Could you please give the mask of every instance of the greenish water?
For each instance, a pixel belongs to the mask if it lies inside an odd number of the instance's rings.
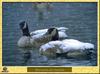
[[[95,3],[52,3],[53,7],[52,11],[49,14],[46,10],[44,13],[44,17],[47,17],[42,20],[38,20],[38,15],[36,11],[35,11],[33,7],[33,3],[3,3],[3,17],[2,15],[3,21],[2,27],[3,31],[3,40],[2,38],[3,44],[2,52],[3,58],[2,56],[3,62],[3,66],[20,66],[24,65],[29,66],[93,66],[97,65],[97,45],[97,4]],[[68,34],[69,38],[77,39],[81,41],[93,43],[95,45],[95,49],[94,51],[96,54],[92,55],[93,57],[92,59],[86,60],[68,59],[61,58],[53,59],[47,59],[44,57],[39,55],[38,50],[39,49],[30,48],[26,50],[30,50],[30,54],[22,49],[17,47],[17,43],[18,39],[22,36],[21,31],[19,28],[19,24],[21,20],[22,21],[25,20],[29,25],[30,32],[39,29],[48,28],[54,26],[59,27],[63,26],[69,28],[69,29],[66,33]]]

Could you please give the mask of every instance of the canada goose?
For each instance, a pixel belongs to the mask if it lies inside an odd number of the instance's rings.
[[[66,31],[69,29],[65,27],[54,27],[57,28],[59,36],[59,39],[64,39],[68,37],[68,34],[67,36]],[[45,34],[48,30],[49,29],[42,29],[40,30],[36,30],[31,32],[30,35],[32,36],[37,35],[41,35]]]
[[[93,44],[89,43],[82,42],[74,39],[64,39],[66,40],[58,41],[51,41],[41,46],[39,52],[41,52],[39,53],[48,57],[55,57],[63,55],[64,56],[67,58],[85,58],[93,52],[94,46]]]
[[[31,36],[29,31],[27,23],[24,21],[19,24],[20,25],[20,29],[22,30],[23,35],[18,41],[18,46],[21,47],[37,47],[41,46],[41,45],[46,43],[50,41],[58,40],[59,38],[58,30],[55,28],[49,28],[46,33],[42,34],[39,34]]]

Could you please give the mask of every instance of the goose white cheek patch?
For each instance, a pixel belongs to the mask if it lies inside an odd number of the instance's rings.
[[[52,33],[53,37],[56,33],[56,29],[54,29]]]
[[[26,27],[26,24],[25,22],[23,29],[27,28]]]

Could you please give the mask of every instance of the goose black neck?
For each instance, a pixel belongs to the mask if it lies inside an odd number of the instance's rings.
[[[59,39],[59,37],[58,30],[55,28],[49,28],[47,32],[47,34],[51,34],[52,36],[51,41],[54,41]],[[55,30],[56,31],[55,35],[52,35],[52,34],[54,31]]]
[[[24,36],[30,36],[30,33],[28,27],[24,29],[22,29],[23,35]]]
[[[52,41],[54,41],[59,40],[59,36],[58,31],[56,28],[56,33],[53,37],[52,35]]]
[[[57,30],[57,33],[53,36],[52,37],[52,41],[60,40],[59,39],[59,35]]]
[[[28,29],[28,24],[24,21],[23,21],[19,24],[21,31],[22,29],[23,36],[30,36],[29,27]]]

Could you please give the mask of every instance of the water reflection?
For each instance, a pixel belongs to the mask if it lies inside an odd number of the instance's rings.
[[[50,14],[53,9],[53,5],[50,3],[37,2],[35,3],[33,3],[33,7],[35,12],[36,12],[38,19],[38,20],[42,20],[47,19],[50,17],[47,15],[51,15]]]
[[[26,66],[28,62],[31,58],[31,52],[32,50],[28,48],[19,48],[18,51],[19,49],[22,55],[21,61],[22,61],[21,65]]]

